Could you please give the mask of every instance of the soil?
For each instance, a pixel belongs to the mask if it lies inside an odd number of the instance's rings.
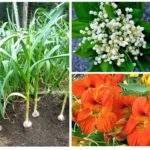
[[[38,118],[34,118],[31,115],[30,119],[32,122],[32,127],[27,129],[26,130],[23,126],[25,107],[25,103],[15,103],[14,105],[14,109],[10,108],[7,112],[10,119],[2,119],[0,120],[0,124],[4,128],[0,132],[0,146],[68,146],[69,144],[69,102],[66,106],[64,116],[65,114],[65,121],[62,122],[57,120],[57,116],[59,115],[63,99],[63,96],[53,95],[44,95],[39,102],[38,109],[40,113],[40,115]],[[33,104],[31,104],[31,108],[33,108]],[[30,115],[33,113],[31,112],[30,111]]]

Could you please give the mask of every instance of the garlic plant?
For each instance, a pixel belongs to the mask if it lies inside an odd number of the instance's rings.
[[[62,106],[61,111],[57,118],[59,121],[64,121],[65,119],[64,115],[64,111],[66,104],[68,96],[68,91],[67,91],[64,98]]]
[[[2,129],[3,129],[1,125],[0,126],[0,131],[2,131]]]
[[[63,14],[65,3],[61,3],[49,12],[41,11],[41,9],[37,15],[38,10],[36,10],[35,14],[32,20],[29,25],[29,29],[20,29],[19,32],[16,32],[15,25],[13,22],[9,22],[9,24],[3,25],[3,29],[1,30],[2,34],[0,32],[0,104],[3,104],[1,113],[4,118],[6,114],[6,108],[8,103],[13,102],[13,98],[20,97],[24,99],[26,104],[25,119],[22,125],[26,128],[33,126],[29,116],[31,94],[34,95],[34,106],[32,116],[37,118],[40,114],[38,110],[39,92],[39,83],[43,82],[42,83],[45,89],[52,87],[55,82],[57,82],[56,77],[62,77],[61,79],[62,81],[64,76],[63,74],[64,70],[69,66],[68,59],[69,41],[67,35],[69,31],[69,27],[66,19],[66,15]],[[60,66],[56,68],[56,64]],[[42,18],[44,20],[38,20]],[[39,17],[39,15],[42,16],[44,17]]]
[[[120,50],[124,51],[125,53],[129,53],[133,56],[134,60],[138,60],[138,56],[142,56],[143,55],[141,51],[140,52],[140,48],[146,48],[146,42],[144,39],[145,35],[143,33],[144,28],[140,26],[136,26],[134,21],[132,19],[132,8],[128,8],[128,6],[125,10],[125,14],[122,13],[121,9],[117,9],[117,4],[108,2],[105,3],[101,2],[99,8],[99,12],[94,11],[92,10],[88,13],[95,16],[95,19],[91,22],[90,23],[89,27],[86,27],[85,30],[80,30],[81,34],[85,35],[85,36],[82,41],[83,42],[78,45],[80,46],[87,41],[89,41],[93,46],[93,51],[96,51],[97,55],[95,58],[94,64],[97,65],[102,63],[103,61],[108,63],[111,64],[115,61],[116,61],[117,66],[121,66],[122,63],[125,62],[125,57],[124,53],[120,52]],[[107,13],[106,11],[106,7],[111,7],[114,11],[114,16],[116,17],[110,18],[109,18]],[[135,61],[133,65],[136,65]]]

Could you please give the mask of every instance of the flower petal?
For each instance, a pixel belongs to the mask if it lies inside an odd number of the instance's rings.
[[[150,146],[150,135],[149,137],[150,133],[150,128],[149,130],[139,131],[140,130],[135,130],[130,134],[128,136],[127,140],[129,145],[132,146]]]
[[[132,111],[133,115],[138,116],[144,115],[148,115],[148,114],[150,110],[149,104],[146,98],[147,97],[141,97],[137,98],[134,102],[132,107]]]
[[[87,118],[89,117],[87,116],[89,116],[91,112],[90,109],[86,108],[82,109],[82,110],[78,112],[77,118],[77,122],[84,120]]]
[[[96,103],[94,96],[95,98],[96,89],[94,88],[90,88],[85,92],[84,93],[82,96],[81,101],[84,107],[88,108],[92,108],[93,106],[97,104],[97,101]]]
[[[88,83],[87,83],[83,80],[76,80],[78,81],[74,81],[72,85],[72,91],[73,93],[76,97],[81,98],[82,94],[86,91],[88,87]]]
[[[112,130],[117,120],[117,119],[116,115],[112,112],[104,112],[104,113],[100,115],[97,121],[97,122],[96,126],[99,132],[108,132]]]
[[[122,82],[125,76],[124,74],[116,74],[115,76],[114,74],[113,80],[111,82],[112,85],[117,85],[121,82]]]
[[[101,85],[102,83],[103,85],[103,80],[101,80],[100,75],[96,74],[89,74],[85,76],[83,80],[87,83],[88,83],[88,86],[92,88],[96,88],[96,87]]]
[[[133,115],[131,115],[125,127],[125,132],[124,130],[125,134],[130,134],[134,129],[138,123],[137,122]]]
[[[88,118],[84,120],[79,122],[80,127],[82,131],[86,134],[90,134],[90,133],[94,132],[97,119],[93,116],[89,116]]]

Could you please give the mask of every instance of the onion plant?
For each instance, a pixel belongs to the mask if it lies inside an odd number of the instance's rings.
[[[39,116],[38,108],[39,94],[39,83],[42,83],[46,89],[50,87],[50,81],[52,86],[56,85],[59,86],[60,81],[66,76],[68,76],[69,60],[68,62],[69,50],[69,41],[67,36],[69,31],[68,24],[66,20],[66,15],[63,13],[64,9],[65,3],[62,3],[57,6],[52,11],[48,12],[42,9],[37,9],[29,25],[28,29],[21,28],[18,32],[11,21],[8,14],[9,22],[4,24],[0,34],[3,37],[0,37],[0,59],[1,61],[0,66],[0,70],[4,71],[4,73],[0,75],[0,85],[4,85],[0,87],[0,98],[2,103],[0,103],[0,110],[2,110],[1,114],[4,116],[6,115],[6,107],[9,102],[13,100],[14,97],[21,97],[25,100],[26,104],[25,120],[23,124],[24,127],[31,127],[32,123],[29,118],[30,98],[31,94],[35,95],[34,96],[34,107],[33,111],[32,116],[35,117]],[[52,85],[52,79],[59,75],[58,79],[55,79]],[[61,66],[61,68],[58,68],[53,64],[57,64]],[[56,72],[51,72],[54,68]]]

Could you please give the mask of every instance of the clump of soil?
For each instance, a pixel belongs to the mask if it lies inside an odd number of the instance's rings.
[[[61,97],[57,95],[44,95],[39,102],[38,109],[40,113],[40,117],[36,118],[34,118],[30,116],[30,120],[31,120],[33,124],[31,128],[27,129],[24,128],[23,125],[25,109],[25,103],[15,103],[14,107],[15,109],[13,110],[9,108],[9,110],[7,111],[9,118],[10,116],[10,120],[7,119],[3,120],[5,119],[0,120],[0,124],[4,128],[0,132],[0,141],[0,146],[68,146],[69,144],[69,108],[68,103],[65,110],[65,121],[62,122],[57,120],[57,116],[59,115],[63,99],[62,95]],[[30,114],[32,114],[33,102],[31,105]]]

